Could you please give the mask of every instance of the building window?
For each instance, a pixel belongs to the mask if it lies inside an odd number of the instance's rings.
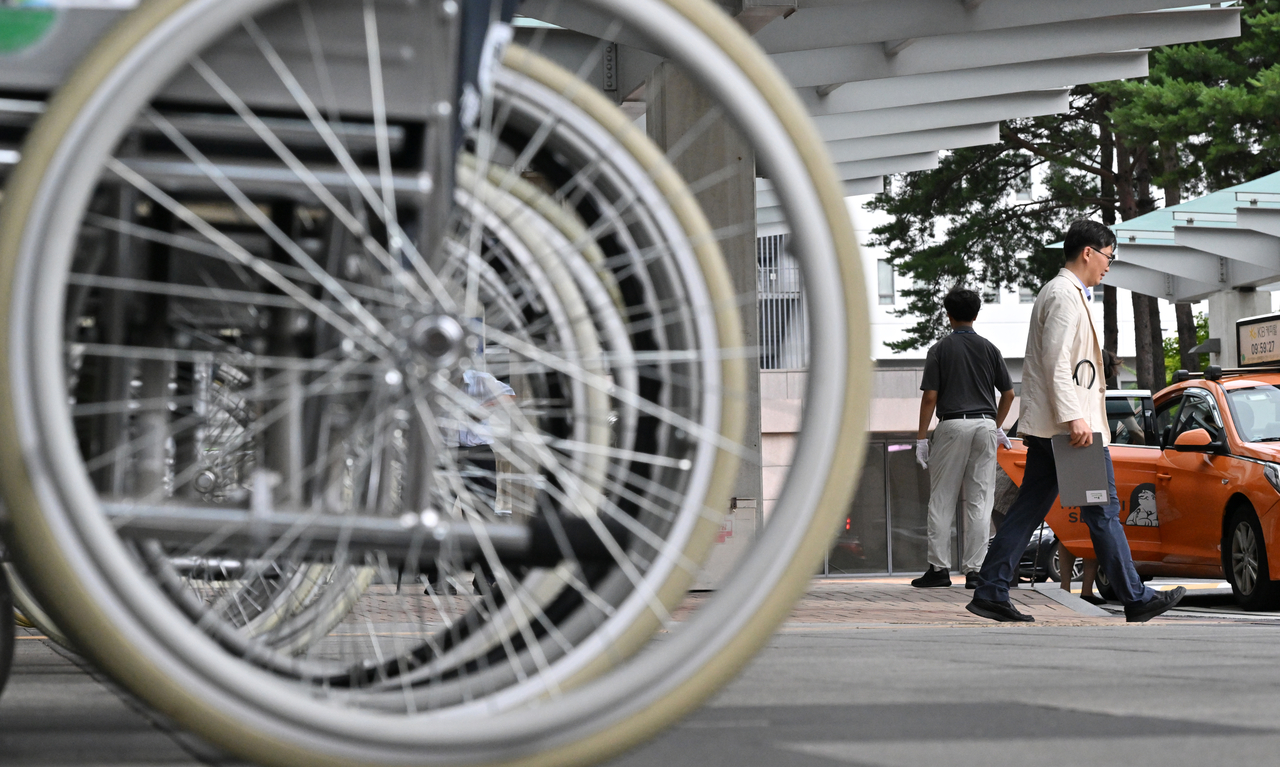
[[[1029,303],[1034,303],[1037,297],[1036,292],[1030,288],[1024,287],[1020,287],[1019,292],[1019,302],[1024,304]]]
[[[984,304],[996,304],[1000,303],[1000,292],[997,287],[987,286],[982,291],[982,299]]]
[[[808,363],[808,331],[807,314],[799,264],[788,251],[786,235],[772,235],[757,238],[757,266],[758,314],[760,338],[760,366],[762,370],[805,369]]]
[[[878,272],[878,292],[880,305],[893,305],[895,302],[894,279],[894,270],[892,265],[886,260],[878,260],[877,264]]]

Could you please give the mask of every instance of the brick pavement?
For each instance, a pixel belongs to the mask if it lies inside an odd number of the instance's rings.
[[[993,622],[974,615],[964,609],[974,593],[963,588],[963,582],[949,588],[921,589],[910,587],[908,578],[885,578],[881,579],[846,579],[816,580],[791,614],[788,624],[836,623],[868,625],[915,625],[992,627]],[[1082,615],[1038,592],[1027,590],[1011,590],[1010,599],[1019,610],[1035,617],[1035,625],[1061,626],[1112,625],[1124,622],[1123,617],[1095,617]]]
[[[970,614],[964,608],[973,595],[961,585],[936,589],[916,589],[909,585],[909,577],[815,579],[785,624],[793,628],[811,625],[855,627],[923,626],[956,627],[990,627],[997,624]],[[478,598],[474,596],[452,596],[434,600],[414,588],[397,593],[394,587],[376,585],[370,588],[343,622],[349,624],[417,622],[435,626],[441,622],[440,606],[451,619],[460,616]],[[1101,617],[1082,615],[1036,591],[1016,589],[1011,592],[1011,599],[1020,610],[1036,618],[1034,626],[1112,626],[1125,623],[1123,616]],[[681,621],[712,596],[713,592],[696,592],[689,595],[673,615]],[[1190,615],[1176,619],[1185,623]]]
[[[815,626],[863,627],[867,628],[905,626],[966,627],[1020,626],[1027,627],[1058,626],[1106,626],[1127,625],[1123,616],[1097,617],[1082,615],[1036,591],[1018,589],[1011,591],[1010,597],[1019,610],[1035,617],[1035,623],[999,624],[973,615],[964,609],[973,595],[961,584],[949,588],[919,589],[909,586],[909,577],[815,579],[806,594],[798,603],[783,628],[798,629]],[[683,617],[713,594],[704,592],[690,595],[677,614],[677,618]]]

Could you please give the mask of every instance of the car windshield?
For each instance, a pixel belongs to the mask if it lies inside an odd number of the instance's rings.
[[[1280,441],[1280,390],[1273,386],[1268,385],[1229,391],[1228,397],[1237,431],[1243,441],[1250,442]]]

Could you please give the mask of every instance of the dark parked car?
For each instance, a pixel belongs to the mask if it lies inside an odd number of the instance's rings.
[[[1060,568],[1058,552],[1057,539],[1052,529],[1046,524],[1042,524],[1032,535],[1019,564],[1019,581],[1056,582],[1060,580]],[[1072,569],[1072,580],[1080,580],[1083,573],[1083,561],[1077,558]]]

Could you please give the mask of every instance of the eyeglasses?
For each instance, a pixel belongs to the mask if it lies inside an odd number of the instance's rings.
[[[1090,249],[1099,254],[1107,257],[1109,264],[1114,263],[1118,255],[1116,247],[1114,245],[1111,253],[1104,253],[1096,248],[1090,247]]]

